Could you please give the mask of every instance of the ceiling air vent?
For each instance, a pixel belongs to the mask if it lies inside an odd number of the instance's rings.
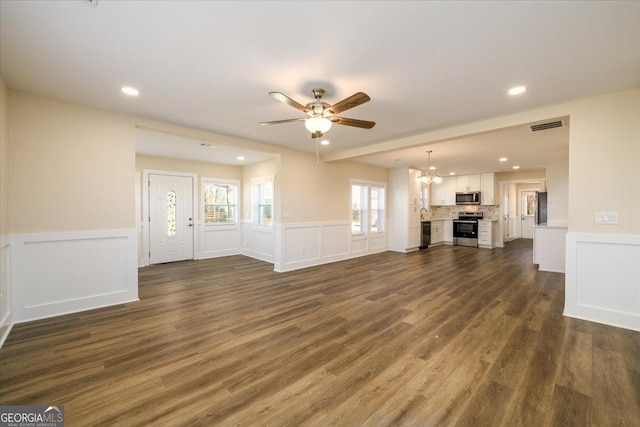
[[[531,131],[536,132],[534,131],[539,131],[553,128],[562,127],[564,122],[560,121],[554,121],[552,122],[544,123],[530,126]]]
[[[80,0],[83,1],[85,3],[95,7],[99,6],[98,5],[98,0]]]

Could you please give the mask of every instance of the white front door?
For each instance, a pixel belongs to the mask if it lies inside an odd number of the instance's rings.
[[[521,214],[521,238],[533,239],[533,228],[535,216],[535,191],[521,191],[521,202],[520,206]]]
[[[193,177],[153,174],[149,174],[149,232],[150,264],[154,264],[194,259],[194,254],[193,241],[194,243]]]

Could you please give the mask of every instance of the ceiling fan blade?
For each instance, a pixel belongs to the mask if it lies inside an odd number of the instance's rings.
[[[337,124],[357,127],[361,128],[370,129],[375,126],[375,122],[356,119],[347,118],[339,117],[331,117],[331,121]]]
[[[329,108],[335,115],[346,110],[353,108],[369,101],[370,101],[370,97],[364,93],[359,92],[335,104]]]
[[[270,95],[276,99],[293,107],[300,111],[301,111],[306,114],[309,110],[304,106],[295,101],[287,96],[279,92],[269,92]]]
[[[296,122],[300,121],[304,121],[307,119],[301,118],[297,118],[293,119],[289,119],[273,121],[263,122],[258,123],[261,125],[266,125],[279,124]]]

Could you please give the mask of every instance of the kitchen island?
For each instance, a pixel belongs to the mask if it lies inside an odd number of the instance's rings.
[[[565,273],[565,262],[566,234],[568,229],[565,224],[554,225],[546,224],[542,224],[534,226],[533,251],[533,263],[539,265],[538,269],[542,271]]]

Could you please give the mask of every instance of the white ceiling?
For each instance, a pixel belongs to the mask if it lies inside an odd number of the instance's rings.
[[[11,88],[292,149],[314,152],[316,147],[302,123],[259,127],[258,122],[300,117],[301,113],[267,95],[278,90],[305,105],[311,98],[311,88],[324,87],[326,101],[332,104],[361,90],[373,100],[340,115],[378,122],[371,130],[336,125],[326,134],[331,143],[320,152],[332,153],[515,112],[640,86],[640,1],[469,2],[421,1],[328,2],[212,1],[125,1],[99,0],[97,8],[79,0],[62,1],[0,1],[0,73]],[[419,167],[425,149],[357,159],[385,165],[392,158],[414,157],[405,162]],[[142,94],[132,99],[118,92],[122,85],[136,86]],[[522,84],[530,89],[522,96],[508,97],[507,88]],[[441,166],[465,171],[463,152],[455,164]],[[447,158],[434,147],[433,160]],[[549,163],[554,158],[536,159],[536,163]]]

